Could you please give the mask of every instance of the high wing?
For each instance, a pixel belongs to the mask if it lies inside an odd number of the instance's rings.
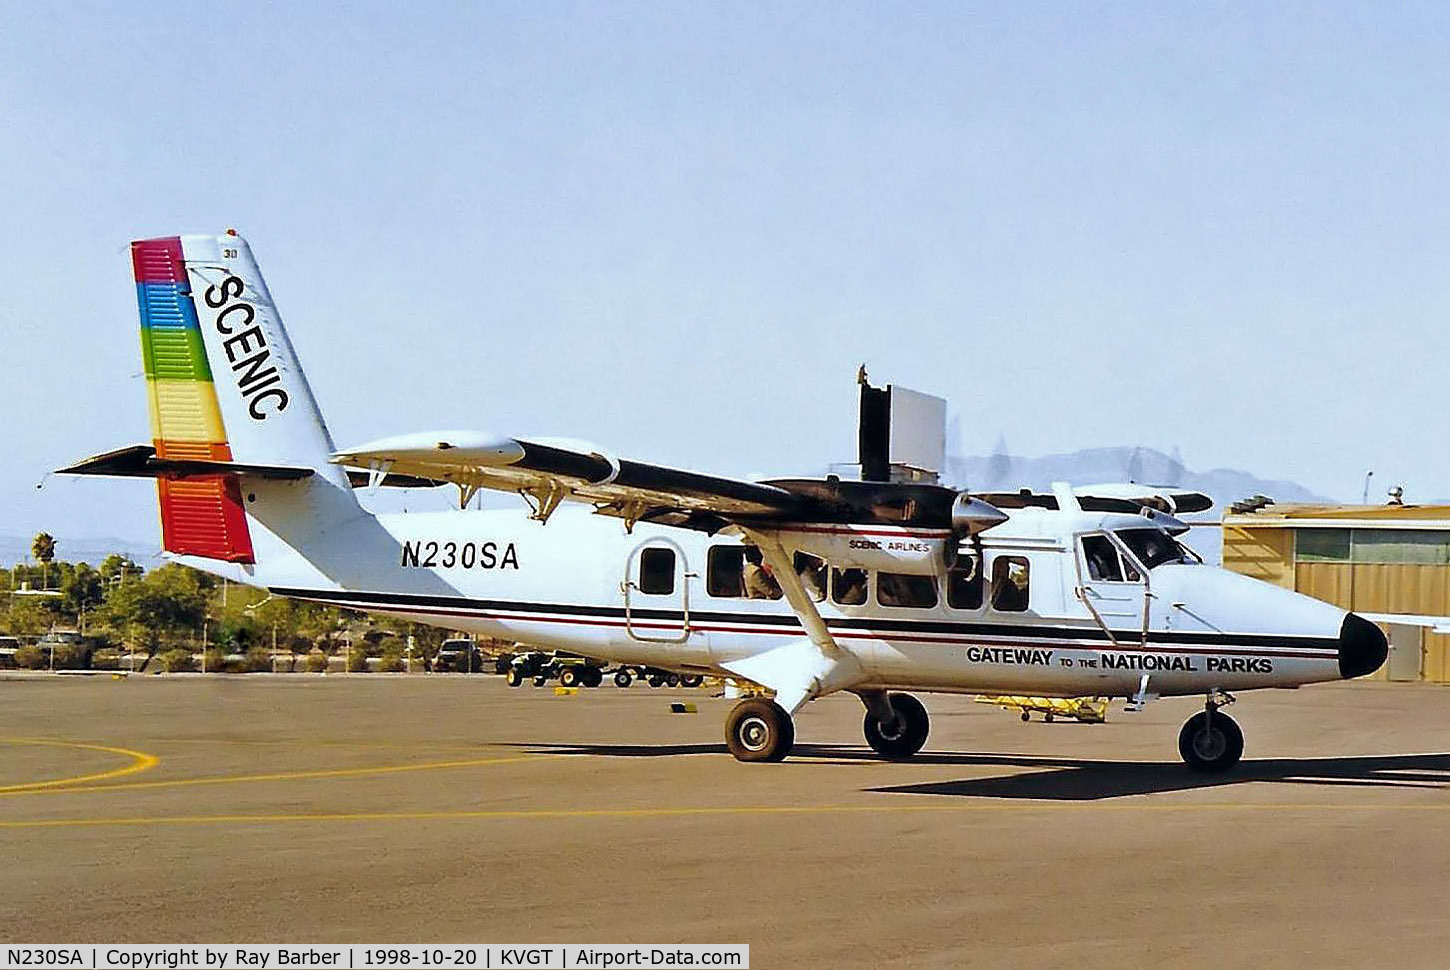
[[[1143,508],[1150,508],[1171,514],[1203,512],[1213,507],[1214,502],[1211,497],[1203,493],[1178,487],[1135,483],[1107,483],[1073,487],[1080,499],[1122,500]]]
[[[333,454],[333,463],[368,469],[373,476],[404,475],[458,486],[463,505],[481,488],[522,494],[532,507],[535,519],[546,520],[563,500],[591,503],[599,513],[622,517],[629,523],[643,520],[713,532],[732,521],[797,519],[812,514],[820,503],[776,485],[726,478],[616,457],[586,443],[556,439],[519,439],[472,431],[431,431],[384,438]]]
[[[1134,483],[1105,483],[1096,485],[1072,486],[1070,490],[1080,506],[1087,511],[1118,512],[1132,514],[1150,510],[1172,515],[1205,511],[1213,507],[1213,499],[1204,493],[1168,486],[1141,485]],[[1033,507],[1056,509],[1060,507],[1058,497],[1053,493],[1034,492],[1028,488],[1013,492],[972,492],[975,497],[1003,509]]]

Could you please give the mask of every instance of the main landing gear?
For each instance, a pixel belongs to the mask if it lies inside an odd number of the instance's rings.
[[[867,708],[863,724],[864,735],[871,748],[888,759],[905,760],[916,754],[924,745],[929,733],[929,716],[923,704],[910,694],[881,692],[860,695]]]
[[[1242,731],[1233,719],[1220,711],[1221,707],[1233,702],[1233,697],[1225,693],[1209,694],[1205,704],[1205,709],[1188,719],[1181,729],[1178,742],[1180,754],[1186,764],[1193,770],[1204,773],[1219,773],[1227,771],[1236,765],[1242,756],[1244,741]]]
[[[880,755],[893,760],[905,760],[919,752],[929,735],[929,715],[921,702],[909,694],[877,691],[860,695],[867,708],[862,730],[868,743]],[[732,755],[744,762],[779,762],[788,756],[794,743],[794,725],[790,714],[772,699],[750,698],[739,702],[726,720],[726,743]]]
[[[794,725],[790,714],[773,700],[762,698],[747,698],[736,705],[726,720],[726,743],[732,755],[742,762],[780,762],[790,753],[794,740]]]

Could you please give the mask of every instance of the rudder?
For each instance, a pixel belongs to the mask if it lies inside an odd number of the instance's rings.
[[[246,242],[230,232],[223,236],[174,236],[132,242],[153,442],[158,458],[192,458],[312,468],[316,477],[346,495],[347,507],[357,508],[344,471],[328,461],[334,447],[270,294]],[[235,475],[162,477],[158,481],[164,547],[167,551],[238,563],[256,562],[241,485]]]

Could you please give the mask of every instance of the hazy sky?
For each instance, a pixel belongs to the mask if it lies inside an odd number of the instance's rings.
[[[156,536],[154,499],[148,483],[55,480],[35,491],[43,471],[87,454],[148,438],[128,240],[235,226],[251,241],[339,445],[437,426],[591,438],[629,456],[739,475],[813,471],[854,454],[854,369],[948,397],[962,416],[962,451],[987,453],[1002,433],[1015,453],[1040,454],[1115,443],[1180,448],[1188,467],[1234,466],[1357,500],[1364,469],[1420,498],[1450,494],[1450,458],[1442,425],[1450,276],[1450,8],[1442,4],[999,3],[995,4],[225,4],[7,5],[0,17],[0,173],[7,230],[0,238],[0,390],[5,397],[0,532]]]

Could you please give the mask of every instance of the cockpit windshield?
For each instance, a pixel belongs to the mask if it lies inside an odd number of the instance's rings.
[[[1168,534],[1156,528],[1140,528],[1134,529],[1116,530],[1115,535],[1122,540],[1140,561],[1150,570],[1166,563],[1194,563],[1199,561],[1192,553]]]

